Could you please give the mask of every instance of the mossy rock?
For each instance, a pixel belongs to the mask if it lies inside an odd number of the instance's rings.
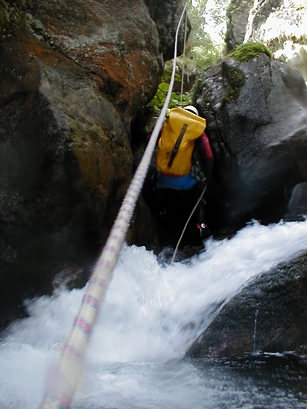
[[[241,89],[244,86],[245,82],[245,75],[240,69],[232,67],[223,63],[222,66],[223,75],[225,79],[227,79],[226,83],[227,83],[225,90],[224,102],[229,103],[233,102],[234,101],[239,97]]]
[[[5,0],[0,0],[0,33],[3,40],[7,34],[11,35],[15,33],[18,29],[18,27],[22,26],[24,22],[25,12],[31,10],[34,4],[34,0],[18,0],[14,2],[10,2]]]
[[[248,42],[240,45],[235,48],[227,57],[231,57],[241,62],[247,61],[253,58],[258,55],[263,53],[267,55],[270,59],[272,57],[271,53],[265,45],[261,43]]]

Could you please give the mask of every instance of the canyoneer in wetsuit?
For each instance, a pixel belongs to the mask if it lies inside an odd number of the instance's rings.
[[[208,137],[205,133],[206,124],[206,120],[198,115],[196,107],[190,105],[183,108],[174,108],[169,111],[166,119],[163,125],[157,147],[156,162],[156,166],[157,174],[156,183],[158,206],[160,219],[166,229],[178,238],[184,224],[188,218],[204,186],[203,181],[199,182],[196,177],[193,171],[195,152],[197,151],[202,170],[206,177],[206,183],[210,180],[213,164],[213,154]],[[187,235],[187,240],[192,241],[195,230],[197,224],[199,228],[198,237],[204,238],[208,236],[209,231],[204,212],[204,200],[195,214],[195,216],[190,226],[190,231]]]

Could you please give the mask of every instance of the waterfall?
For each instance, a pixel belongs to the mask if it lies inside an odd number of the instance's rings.
[[[250,386],[251,379],[241,379],[237,387],[238,378],[224,368],[207,368],[200,369],[183,359],[187,349],[212,318],[212,306],[222,302],[238,292],[246,281],[307,248],[307,221],[282,223],[266,226],[253,222],[237,233],[233,238],[220,241],[208,239],[205,251],[187,261],[165,266],[160,263],[158,257],[143,247],[124,246],[89,346],[83,379],[71,408],[93,409],[112,408],[125,409],[144,408],[183,409],[189,407],[196,409],[213,409],[222,407],[224,400],[228,408],[236,409],[246,394],[254,394],[257,403],[267,400],[274,406],[261,406],[281,408],[292,407],[296,397],[283,398],[284,406],[280,405],[280,396],[273,385],[265,395],[260,393],[257,385]],[[13,323],[0,342],[0,409],[32,409],[38,407],[41,401],[50,369],[79,309],[84,289],[67,290],[62,289],[52,296],[27,301],[29,317]],[[255,343],[256,339],[256,319],[255,315]]]

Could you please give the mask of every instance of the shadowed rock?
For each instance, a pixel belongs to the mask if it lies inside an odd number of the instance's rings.
[[[261,275],[245,286],[239,293],[223,306],[211,323],[186,354],[195,358],[214,357],[236,357],[257,352],[276,352],[293,351],[300,354],[305,354],[307,350],[307,329],[306,325],[307,313],[307,253],[305,252],[294,259],[279,265],[267,273]]]
[[[265,223],[277,221],[284,216],[293,186],[307,179],[307,163],[305,159],[307,154],[307,89],[302,76],[293,68],[264,54],[261,54],[243,62],[228,58],[206,72],[199,83],[195,98],[201,113],[207,120],[207,131],[211,141],[215,155],[214,179],[210,188],[211,218],[218,227],[241,226],[249,220],[255,218]]]

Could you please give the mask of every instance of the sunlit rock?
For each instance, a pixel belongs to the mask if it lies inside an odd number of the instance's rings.
[[[226,37],[226,42],[228,51],[232,50],[236,45],[249,41],[262,42],[272,51],[273,56],[291,64],[299,70],[307,82],[306,56],[307,52],[307,10],[306,3],[300,0],[290,1],[289,0],[249,1],[240,2],[236,0],[230,2],[227,13],[229,20]]]

